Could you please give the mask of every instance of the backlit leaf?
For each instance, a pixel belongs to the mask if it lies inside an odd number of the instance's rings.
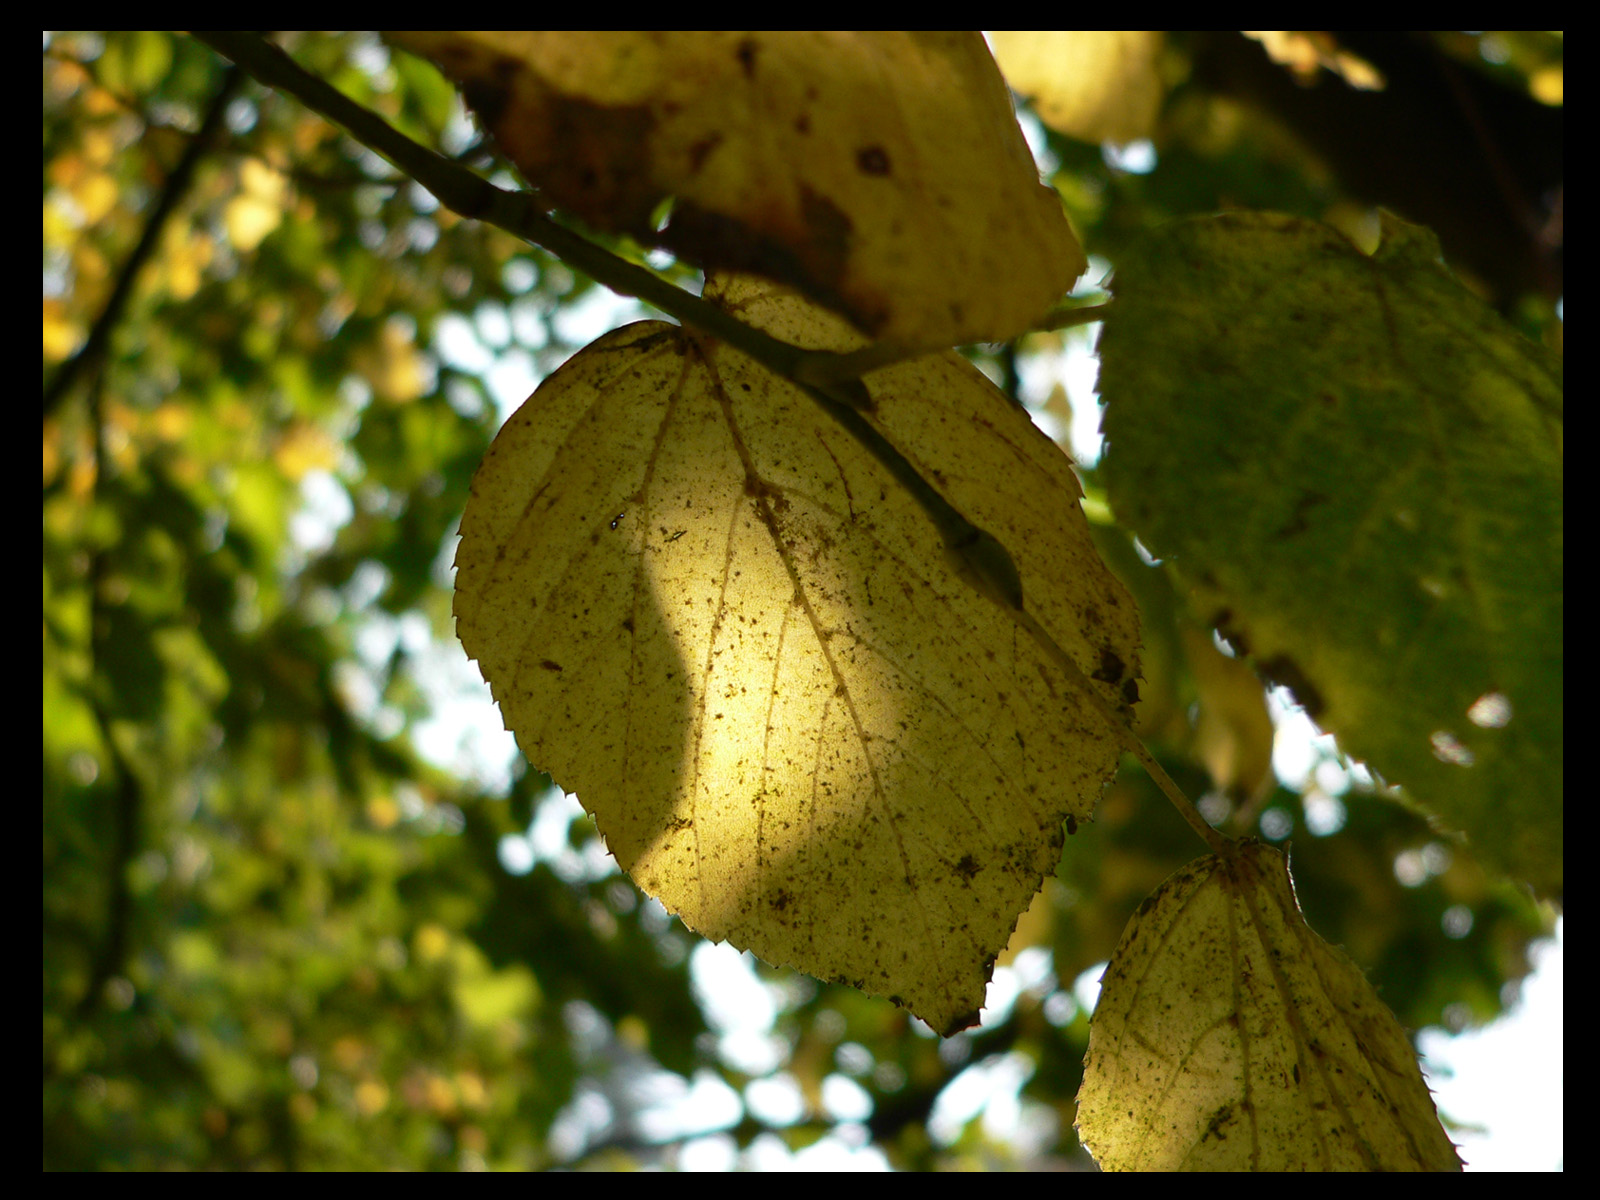
[[[973,589],[923,509],[882,465],[802,392],[726,346],[669,324],[645,321],[605,335],[547,380],[502,429],[475,478],[462,526],[455,605],[462,644],[478,662],[526,755],[587,806],[623,868],[696,931],[805,971],[893,998],[946,1034],[975,1022],[994,958],[1060,853],[1064,820],[1087,821],[1119,754],[1101,713],[1000,607]],[[949,352],[869,374],[873,422],[952,506],[1011,550],[1030,612],[1117,710],[1125,714],[1137,665],[1136,611],[1094,553],[1067,458],[973,367]],[[707,288],[746,322],[812,348],[853,349],[860,341],[840,322],[794,296],[742,283]]]
[[[628,233],[704,266],[750,270],[790,284],[845,315],[873,338],[907,351],[934,350],[965,342],[1006,340],[1032,325],[1087,265],[1054,192],[1042,186],[993,60],[977,32],[853,31],[589,31],[469,32],[390,34],[391,39],[434,60],[455,81],[506,153],[547,200],[600,228]],[[657,234],[659,208],[671,199],[671,221]]]
[[[991,31],[988,36],[999,65],[1010,87],[1029,98],[1040,119],[1057,130],[1084,141],[1125,143],[1151,136],[1164,92],[1159,66],[1165,37],[1161,31],[1075,30],[1071,31]]]
[[[1171,225],[1118,263],[1102,351],[1107,487],[1119,517],[1196,587],[1202,613],[1246,648],[1264,674],[1290,686],[1309,714],[1352,753],[1471,839],[1483,861],[1557,893],[1563,878],[1563,390],[1561,362],[1520,335],[1448,275],[1430,232],[1387,218],[1384,243],[1367,257],[1331,228],[1267,214],[1232,214]]]
[[[1274,729],[1261,680],[1244,661],[1221,654],[1210,637],[1187,623],[1178,631],[1196,691],[1194,754],[1206,767],[1215,787],[1238,803],[1249,802],[1273,777]]]
[[[1460,1170],[1460,1158],[1440,1125],[1410,1042],[1356,965],[1310,930],[1299,910],[1284,857],[1271,847],[1247,842],[1228,857],[1208,856],[1174,874],[1134,915],[1105,973],[1091,1028],[1077,1122],[1081,1139],[1105,1170]]]

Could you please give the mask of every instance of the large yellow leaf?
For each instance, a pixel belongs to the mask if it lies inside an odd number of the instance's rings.
[[[791,284],[847,316],[865,333],[903,351],[934,350],[965,342],[1006,340],[1032,325],[1087,265],[1054,192],[1042,187],[995,64],[977,32],[854,31],[575,31],[479,32],[391,33],[391,39],[432,59],[456,82],[506,153],[549,201],[600,228],[627,233],[707,267],[744,268]],[[671,222],[657,233],[658,209],[673,199]]]
[[[1105,974],[1092,1025],[1077,1122],[1081,1139],[1104,1170],[1460,1170],[1459,1158],[1439,1122],[1407,1036],[1354,963],[1311,931],[1299,909],[1283,855],[1267,846],[1247,842],[1227,857],[1207,856],[1170,877],[1131,920]]]
[[[979,592],[910,491],[803,392],[726,346],[669,324],[644,321],[604,336],[551,376],[502,428],[473,482],[457,562],[457,626],[529,759],[584,802],[623,868],[695,930],[785,965],[895,999],[946,1034],[976,1021],[994,958],[1060,853],[1064,820],[1086,821],[1119,756],[1103,707],[1125,714],[1136,668],[1136,611],[1093,550],[1068,461],[982,374],[951,352],[869,374],[874,424],[954,508],[1012,550],[1030,613],[1102,692],[1097,705],[995,602]],[[707,291],[749,323],[808,347],[848,350],[860,343],[843,324],[793,295],[743,283]]]

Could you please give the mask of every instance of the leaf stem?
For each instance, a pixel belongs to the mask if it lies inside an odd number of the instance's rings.
[[[1234,845],[1231,838],[1211,826],[1119,714],[1109,706],[1094,685],[1048,631],[1019,604],[1012,609],[1017,623],[1041,649],[1047,653],[1090,699],[1124,751],[1133,756],[1194,831],[1202,838],[1215,854],[1228,857]]]
[[[1108,301],[1091,305],[1063,306],[1052,311],[1034,328],[1039,331],[1053,331],[1090,324],[1104,320],[1112,304]]]

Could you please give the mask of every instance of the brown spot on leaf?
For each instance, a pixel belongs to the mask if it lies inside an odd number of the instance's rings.
[[[691,170],[696,173],[700,171],[706,159],[723,141],[723,135],[719,132],[714,132],[708,136],[698,140],[689,146],[689,158]]]
[[[805,256],[819,275],[819,282],[831,283],[843,275],[850,249],[854,228],[851,218],[828,198],[802,184],[800,189],[801,213],[806,235]]]
[[[753,79],[755,75],[759,44],[755,39],[747,38],[740,41],[735,48],[735,53],[743,73],[747,79]]]
[[[886,176],[890,173],[890,162],[886,151],[881,146],[873,145],[858,149],[856,159],[858,167],[865,175]]]
[[[1205,1141],[1210,1139],[1225,1140],[1227,1136],[1226,1127],[1233,1121],[1233,1104],[1226,1104],[1214,1114],[1201,1141]]]
[[[540,661],[540,666],[544,669],[555,672],[561,672],[563,669],[560,664],[548,659],[545,659]]]
[[[1278,530],[1275,536],[1280,539],[1296,536],[1307,531],[1311,512],[1316,506],[1327,502],[1328,498],[1324,493],[1310,491],[1302,494],[1299,498],[1288,522]]]
[[[648,106],[608,106],[557,94],[530,75],[523,74],[515,91],[491,87],[480,96],[485,104],[502,106],[491,121],[464,87],[464,92],[504,150],[548,199],[604,229],[627,231],[643,238],[653,233],[650,216],[663,195],[647,156],[641,156],[641,147],[652,146],[657,117]],[[527,120],[530,111],[539,113],[539,120]]]
[[[823,304],[844,313],[869,334],[886,320],[886,313],[875,309],[870,312],[847,302],[837,287],[846,274],[854,227],[848,215],[828,199],[802,183],[799,190],[800,210],[797,223],[765,233],[729,216],[708,210],[690,201],[679,199],[668,227],[655,238],[657,244],[685,258],[736,271],[745,271],[790,282]]]
[[[1099,681],[1114,684],[1120,683],[1125,673],[1125,665],[1119,656],[1109,648],[1102,647],[1099,652],[1099,665],[1090,677]]]

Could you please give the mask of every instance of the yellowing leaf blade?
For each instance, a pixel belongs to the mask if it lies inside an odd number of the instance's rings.
[[[462,525],[456,607],[462,643],[479,662],[525,754],[586,804],[624,869],[701,934],[901,1002],[943,1033],[975,1022],[993,960],[1059,854],[1064,819],[1087,820],[1119,753],[1097,710],[1009,617],[962,579],[925,514],[886,471],[803,393],[725,346],[650,322],[608,335],[553,375],[503,429],[479,471]],[[879,425],[942,492],[1012,546],[1032,610],[1117,710],[1137,662],[1133,606],[1093,553],[1069,465],[1047,438],[957,355],[893,366],[868,378]],[[743,319],[827,325],[795,297],[772,301],[736,296]]]
[[[1165,35],[1159,31],[990,31],[989,36],[994,54],[1009,86],[1030,99],[1039,118],[1056,130],[1084,141],[1125,143],[1152,136],[1164,89],[1159,70]]]
[[[1033,324],[1087,267],[1055,194],[1042,185],[982,36],[969,31],[579,31],[391,33],[391,39],[433,59],[462,89],[507,154],[548,200],[600,228],[625,232],[709,268],[748,270],[790,284],[851,319],[861,330],[905,353],[1011,338]],[[671,200],[672,220],[658,233],[654,222],[662,203]]]
[[[1106,1170],[1459,1170],[1459,1157],[1440,1125],[1409,1041],[1356,965],[1308,928],[1295,900],[1285,858],[1270,847],[1248,842],[1228,857],[1208,856],[1174,874],[1131,919],[1102,981],[1079,1098],[1078,1130],[1085,1145]]]

